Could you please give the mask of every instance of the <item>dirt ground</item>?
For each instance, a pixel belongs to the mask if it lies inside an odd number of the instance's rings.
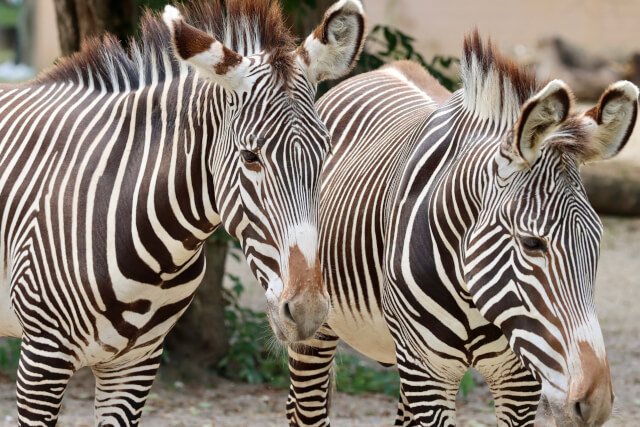
[[[596,291],[597,307],[610,361],[616,396],[614,415],[606,426],[637,426],[640,415],[640,219],[623,219],[607,217],[603,219],[605,230]],[[161,378],[155,385],[144,413],[142,425],[173,426],[286,426],[284,415],[286,391],[262,386],[235,383],[219,379],[214,386],[206,388],[193,384],[170,382]],[[383,395],[354,396],[338,393],[332,407],[332,426],[389,426],[394,421],[396,399]],[[64,400],[60,426],[93,426],[92,410],[93,380],[89,371],[83,370],[73,378]],[[491,398],[486,386],[479,383],[465,401],[458,401],[458,425],[473,427],[496,424],[490,404]],[[12,383],[0,383],[0,426],[15,426],[16,418],[14,390]]]
[[[238,426],[267,427],[286,426],[284,407],[288,391],[262,386],[236,383],[219,378],[214,386],[206,388],[193,384],[186,385],[180,382],[168,383],[159,378],[145,407],[142,425],[205,427],[234,427]],[[393,424],[396,407],[396,399],[379,393],[357,396],[337,392],[332,405],[332,425],[337,427],[366,426],[389,426]],[[83,369],[74,376],[65,395],[59,426],[93,427],[93,378],[89,369]],[[468,401],[459,401],[460,414],[459,425],[476,427],[492,424],[493,412],[489,404],[491,397],[486,387],[479,387],[469,396]],[[0,426],[7,427],[17,425],[13,384],[0,384]]]

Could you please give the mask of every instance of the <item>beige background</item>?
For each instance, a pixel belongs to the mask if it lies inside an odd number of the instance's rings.
[[[415,38],[417,48],[428,58],[434,54],[459,55],[464,34],[477,26],[483,36],[490,35],[497,45],[507,53],[513,53],[519,44],[530,51],[541,38],[557,35],[584,48],[588,51],[609,57],[625,56],[632,52],[640,51],[640,1],[632,0],[444,0],[363,0],[371,23],[375,24],[384,23],[398,28]]]

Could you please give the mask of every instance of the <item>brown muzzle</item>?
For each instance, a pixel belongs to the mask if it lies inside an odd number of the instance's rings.
[[[327,319],[330,307],[330,299],[322,278],[320,263],[317,258],[313,265],[309,266],[307,260],[298,247],[298,246],[291,247],[288,279],[280,296],[277,312],[278,321],[276,322],[283,336],[278,338],[288,342],[302,341],[312,338],[316,332],[324,323]],[[272,320],[276,316],[272,313]]]
[[[614,398],[609,365],[607,357],[599,357],[591,346],[585,343],[580,345],[580,358],[582,369],[582,375],[577,375],[575,379],[571,379],[569,386],[568,406],[572,419],[580,426],[601,426],[611,415]]]

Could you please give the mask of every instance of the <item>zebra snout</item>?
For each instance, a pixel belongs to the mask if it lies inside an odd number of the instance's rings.
[[[568,398],[568,411],[578,426],[599,426],[609,419],[612,409],[615,396],[613,390],[608,362],[606,357],[599,357],[590,346],[582,346],[580,356],[583,371],[571,381],[569,386],[570,392]]]
[[[570,404],[573,418],[579,426],[600,426],[610,417],[612,410],[613,402],[613,398],[610,393],[609,396],[603,395],[608,391],[604,389],[602,393],[594,393],[590,396],[586,396],[577,400],[572,401]]]
[[[284,322],[289,324],[296,332],[297,337],[294,341],[303,341],[312,338],[316,332],[324,323],[328,317],[330,304],[328,299],[322,298],[318,298],[313,301],[303,298],[295,300],[288,300],[281,302],[279,310],[280,319]]]

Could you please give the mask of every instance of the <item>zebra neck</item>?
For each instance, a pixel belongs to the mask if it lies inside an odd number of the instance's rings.
[[[220,223],[216,202],[213,177],[209,165],[210,157],[227,150],[218,145],[221,114],[213,86],[198,81],[189,76],[180,76],[156,87],[147,88],[133,95],[131,121],[144,124],[144,142],[132,147],[128,168],[138,177],[125,180],[128,195],[121,195],[133,201],[131,209],[133,230],[124,230],[117,232],[118,238],[131,236],[130,243],[153,270],[159,273],[176,273],[191,263],[205,241]],[[129,221],[123,221],[119,228],[131,227]],[[144,113],[144,120],[135,117]]]
[[[455,241],[448,242],[455,248],[461,248],[467,232],[475,224],[482,209],[483,200],[488,187],[491,183],[490,177],[495,163],[495,157],[499,150],[500,141],[509,128],[501,124],[474,115],[468,116],[462,113],[461,127],[452,141],[450,149],[451,155],[448,162],[443,167],[444,172],[434,190],[433,202],[431,206],[431,219],[438,222],[436,229],[446,229],[450,237],[455,237]],[[432,224],[432,228],[437,225]]]

